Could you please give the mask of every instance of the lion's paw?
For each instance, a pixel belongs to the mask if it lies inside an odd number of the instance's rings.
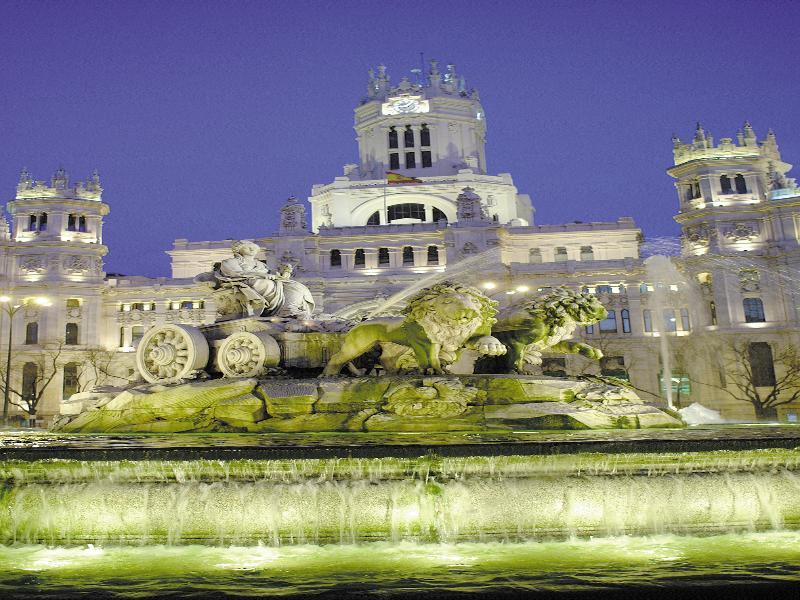
[[[492,336],[485,336],[478,339],[474,344],[474,348],[481,354],[491,356],[498,356],[506,354],[507,350],[505,346],[498,340]]]

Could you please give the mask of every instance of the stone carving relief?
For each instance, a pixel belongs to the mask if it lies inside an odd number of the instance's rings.
[[[401,416],[414,417],[429,417],[446,418],[458,416],[466,411],[469,403],[480,403],[481,395],[485,396],[485,393],[471,386],[465,386],[460,380],[440,377],[422,379],[420,386],[418,380],[392,384],[384,395],[385,404],[383,409]]]
[[[693,247],[707,247],[715,237],[716,233],[714,229],[704,224],[687,228],[684,237],[685,241]]]
[[[754,292],[760,290],[760,275],[757,269],[741,269],[739,272],[739,278],[741,290],[745,292]]]
[[[292,196],[287,201],[280,211],[280,229],[281,233],[301,232],[306,230],[305,207]]]
[[[90,256],[71,255],[64,258],[62,265],[65,272],[69,274],[84,275],[100,271],[101,268],[100,259]]]
[[[46,262],[46,257],[42,255],[36,255],[32,256],[22,257],[20,260],[20,272],[27,274],[41,274],[47,271]]]
[[[758,230],[756,225],[751,223],[737,222],[724,231],[724,236],[731,242],[739,242],[750,241],[756,238],[758,234]]]

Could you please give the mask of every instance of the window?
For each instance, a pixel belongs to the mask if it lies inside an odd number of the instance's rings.
[[[720,177],[721,193],[724,194],[728,194],[732,193],[731,180],[727,175],[723,175]]]
[[[132,335],[131,344],[134,347],[138,347],[139,343],[143,337],[144,333],[144,326],[140,325],[136,325],[131,328]]]
[[[67,323],[65,327],[65,344],[70,345],[76,345],[80,342],[78,340],[79,329],[78,324],[74,323]]]
[[[194,305],[193,301],[189,300],[184,300],[186,301],[181,301],[180,306],[181,310],[189,310],[195,308]]]
[[[650,309],[644,309],[643,312],[643,324],[645,332],[653,332],[652,321],[652,314]]]
[[[621,310],[622,329],[624,333],[630,333],[631,331],[630,318],[630,314],[628,309]]]
[[[710,301],[709,306],[711,322],[712,325],[717,325],[717,316],[716,305],[714,301]]]
[[[568,260],[567,249],[564,247],[556,247],[554,253],[554,258],[555,262],[564,262]]]
[[[586,334],[589,335],[593,335],[594,333],[594,325],[587,325],[585,328]]]
[[[76,231],[77,217],[75,214],[69,214],[68,217],[67,230],[70,231]]]
[[[46,231],[47,229],[47,223],[48,217],[47,213],[42,213],[39,218],[39,225],[38,227],[39,231]]]
[[[378,248],[378,266],[388,266],[390,263],[390,257],[388,248]]]
[[[87,230],[87,220],[85,216],[80,216],[78,220],[78,231],[81,232],[86,232]]]
[[[375,211],[369,218],[366,225],[371,226],[376,225],[380,225],[380,213],[379,211]]]
[[[681,324],[681,329],[686,332],[691,331],[690,315],[689,314],[688,308],[680,308]]]
[[[404,147],[409,148],[414,147],[415,143],[414,137],[414,133],[410,125],[406,125],[404,133]]]
[[[36,215],[35,214],[31,214],[29,218],[29,223],[28,230],[31,231],[36,231],[37,229],[37,225],[38,219]]]
[[[420,203],[407,203],[403,204],[399,204],[388,206],[388,220],[390,223],[399,219],[413,218],[424,222],[426,217],[425,209],[425,205]]]
[[[388,135],[388,140],[389,148],[398,148],[398,135],[395,127],[390,127]]]
[[[580,260],[585,261],[594,260],[594,255],[592,246],[582,246],[580,250]]]
[[[341,253],[339,249],[334,249],[330,251],[330,267],[335,268],[340,268],[342,265]]]
[[[448,220],[444,212],[439,209],[434,207],[432,210],[433,222],[437,222],[444,221],[446,224]]]
[[[685,397],[691,394],[691,383],[687,374],[675,371],[672,371],[671,376],[671,385],[673,397]],[[666,397],[666,387],[663,372],[659,373],[659,386],[662,396]]]
[[[140,302],[136,302],[131,304],[131,310],[135,310],[142,311],[144,310],[144,303]]]
[[[774,386],[776,382],[772,351],[770,345],[765,342],[753,342],[748,345],[748,356],[752,377],[752,384],[757,387],[766,386]]]
[[[695,180],[695,181],[690,182],[687,188],[687,200],[693,200],[701,197],[700,189],[700,185],[699,181]]]
[[[747,192],[746,180],[742,174],[737,174],[734,180],[736,191],[739,194],[746,194]]]
[[[611,294],[612,292],[612,287],[609,285],[599,285],[601,286],[597,286],[596,291],[597,294]]]
[[[354,255],[354,268],[365,268],[365,251],[362,249],[356,249]]]
[[[542,263],[542,256],[540,248],[530,248],[529,251],[529,263],[533,264],[537,264]]]
[[[120,327],[119,336],[119,347],[121,348],[125,347],[125,327],[123,326],[124,327]]]
[[[68,298],[66,301],[66,308],[69,309],[73,309],[80,308],[81,304],[81,302],[79,298]]]
[[[420,146],[426,147],[431,145],[430,130],[426,124],[422,124],[420,132]]]
[[[422,167],[425,168],[432,167],[432,152],[424,149],[421,153]]]
[[[24,364],[23,368],[22,387],[22,399],[26,401],[36,400],[38,379],[38,366],[34,363],[29,362]]]
[[[746,323],[757,322],[765,322],[765,316],[762,299],[758,298],[745,298],[743,301],[743,305],[745,320]]]
[[[403,248],[402,256],[403,264],[405,266],[414,266],[414,252],[412,247],[407,246]]]
[[[411,169],[416,168],[415,152],[405,152],[405,169]]]
[[[427,247],[427,265],[439,265],[439,255],[438,246],[432,245]]]
[[[79,383],[78,376],[78,367],[77,363],[68,363],[64,365],[63,372],[63,389],[62,398],[68,398],[78,392]]]
[[[389,155],[390,169],[392,170],[396,170],[400,168],[399,155],[398,153],[390,153]]]
[[[38,344],[38,322],[31,322],[26,325],[25,344],[32,345]]]
[[[663,317],[664,327],[665,332],[677,332],[677,322],[674,309],[664,309],[662,313]]]
[[[600,360],[601,375],[605,376],[622,378],[628,380],[628,375],[624,363],[624,357],[620,356],[603,356]]]
[[[599,322],[599,329],[601,333],[606,332],[604,333],[612,332],[617,333],[617,326],[616,315],[614,310],[609,310],[606,318]]]

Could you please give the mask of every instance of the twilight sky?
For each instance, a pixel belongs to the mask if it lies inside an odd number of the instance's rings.
[[[155,276],[170,274],[167,251],[175,238],[202,240],[261,236],[276,230],[277,209],[288,195],[307,198],[312,184],[328,182],[357,157],[351,112],[365,92],[368,67],[385,63],[394,83],[419,63],[419,54],[453,63],[479,91],[488,118],[487,155],[490,173],[511,172],[519,190],[532,195],[538,224],[633,217],[648,237],[678,235],[672,218],[677,202],[671,179],[663,172],[671,163],[671,133],[690,139],[697,119],[717,138],[732,137],[745,119],[750,119],[760,140],[773,126],[785,161],[800,162],[800,80],[797,39],[800,28],[800,2],[664,1],[609,2],[470,1],[417,3],[369,1],[152,2],[1,2],[0,7],[0,183],[6,200],[12,198],[20,169],[25,165],[36,179],[48,179],[61,163],[74,179],[84,179],[98,167],[112,213],[105,219],[106,271]]]

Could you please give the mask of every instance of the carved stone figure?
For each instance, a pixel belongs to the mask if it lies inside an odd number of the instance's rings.
[[[446,281],[422,290],[412,297],[403,311],[404,317],[372,319],[356,326],[345,337],[342,348],[330,360],[324,371],[324,375],[337,375],[346,364],[371,350],[379,343],[392,343],[411,348],[422,373],[443,374],[442,362],[451,363],[456,361],[464,349],[471,348],[485,355],[502,355],[507,351],[501,342],[490,335],[497,311],[496,304],[477,289]]]
[[[493,328],[493,333],[508,347],[507,364],[510,372],[524,372],[525,362],[536,366],[542,362],[542,352],[546,350],[562,353],[578,353],[592,359],[602,358],[602,351],[585,343],[566,341],[578,327],[596,323],[607,317],[607,310],[594,295],[574,292],[565,288],[557,288],[551,292],[525,303],[504,309],[498,315],[498,322]]]
[[[310,317],[313,312],[315,305],[312,295],[306,286],[299,282],[291,279],[292,269],[291,265],[284,265],[277,274],[273,274],[264,263],[255,258],[261,248],[250,241],[236,241],[231,246],[234,256],[215,265],[214,271],[200,274],[194,280],[207,283],[216,291],[215,296],[219,320],[223,320],[245,316],[285,316],[303,318]]]

